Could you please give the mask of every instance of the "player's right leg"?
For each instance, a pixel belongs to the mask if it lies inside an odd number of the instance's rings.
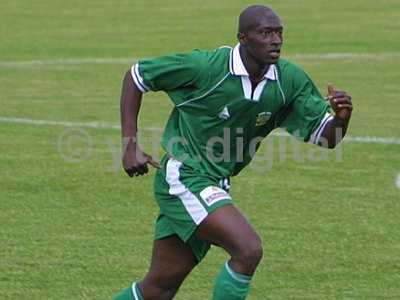
[[[168,300],[173,298],[183,281],[190,272],[197,264],[197,260],[190,247],[182,242],[178,236],[174,235],[154,242],[153,254],[149,271],[145,278],[139,283],[139,288],[145,300]]]
[[[160,213],[156,221],[155,234],[155,239],[151,264],[148,274],[140,283],[133,283],[131,288],[126,289],[115,298],[115,300],[150,300],[154,299],[161,300],[169,300],[173,297],[188,274],[205,255],[210,247],[209,243],[201,241],[194,236],[194,232],[201,221],[208,213],[204,203],[198,199],[197,188],[189,189],[184,183],[191,185],[200,183],[201,188],[213,184],[207,179],[200,179],[192,174],[187,174],[181,163],[165,157],[161,162],[163,167],[157,171],[155,179],[155,197],[160,207]],[[186,179],[191,177],[190,183]]]
[[[118,295],[113,300],[169,300],[173,298],[183,281],[190,272],[197,265],[197,260],[189,246],[181,241],[178,236],[174,235],[154,241],[153,251],[150,268],[147,274],[141,282],[134,282],[131,287],[124,290]]]

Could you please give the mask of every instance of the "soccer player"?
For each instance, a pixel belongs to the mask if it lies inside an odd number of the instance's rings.
[[[239,18],[238,43],[234,48],[222,47],[212,51],[196,50],[186,54],[175,54],[147,60],[141,60],[126,73],[123,83],[121,102],[122,133],[124,142],[123,167],[130,177],[148,173],[148,164],[157,168],[154,187],[156,200],[160,209],[155,226],[155,239],[150,268],[146,276],[114,297],[119,300],[132,299],[159,300],[172,299],[185,278],[206,254],[212,244],[221,247],[230,255],[230,260],[221,265],[221,271],[216,277],[212,300],[237,300],[247,298],[252,277],[262,257],[262,245],[260,237],[235,205],[229,193],[229,177],[237,175],[252,159],[262,139],[274,129],[280,127],[306,142],[329,148],[335,147],[343,137],[347,129],[352,110],[351,97],[343,91],[339,91],[330,86],[325,100],[302,68],[280,58],[283,28],[282,21],[274,11],[264,6],[254,5],[244,9]],[[159,164],[140,149],[136,136],[138,130],[137,119],[143,93],[149,91],[164,91],[175,104],[165,129],[162,144],[166,153]]]

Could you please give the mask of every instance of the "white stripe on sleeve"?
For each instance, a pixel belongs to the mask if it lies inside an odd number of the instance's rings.
[[[139,90],[143,93],[144,93],[150,90],[146,85],[139,71],[139,66],[140,65],[136,64],[131,67],[131,74],[135,84]]]
[[[326,126],[333,118],[332,114],[326,113],[324,117],[321,121],[318,127],[315,129],[310,138],[310,142],[316,144],[318,144],[319,141],[322,133],[324,130]]]

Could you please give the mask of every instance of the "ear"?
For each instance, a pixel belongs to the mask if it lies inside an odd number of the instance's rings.
[[[247,38],[245,33],[239,32],[238,31],[237,38],[238,40],[241,45],[246,45],[247,41]]]

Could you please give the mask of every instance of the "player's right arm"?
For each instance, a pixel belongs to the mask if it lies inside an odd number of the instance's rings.
[[[125,172],[131,177],[146,174],[148,171],[147,163],[157,168],[161,166],[153,160],[151,156],[145,153],[140,149],[137,138],[137,119],[141,104],[142,97],[142,93],[138,88],[134,82],[130,70],[125,75],[122,87],[120,107],[121,111],[121,127],[123,146],[122,162]]]
[[[125,75],[123,82],[121,98],[121,124],[123,143],[123,154],[122,161],[124,169],[130,177],[135,176],[142,175],[148,172],[147,163],[157,168],[160,167],[158,163],[154,162],[151,156],[141,151],[137,138],[137,117],[141,106],[142,94],[149,91],[164,91],[166,92],[180,88],[185,87],[188,94],[186,96],[190,98],[190,93],[198,88],[197,84],[200,82],[204,74],[208,75],[208,72],[201,72],[205,69],[204,58],[204,54],[200,51],[195,50],[187,54],[174,54],[151,59],[147,59],[141,60],[133,66]],[[184,97],[170,97],[174,104],[178,104],[186,98]]]

